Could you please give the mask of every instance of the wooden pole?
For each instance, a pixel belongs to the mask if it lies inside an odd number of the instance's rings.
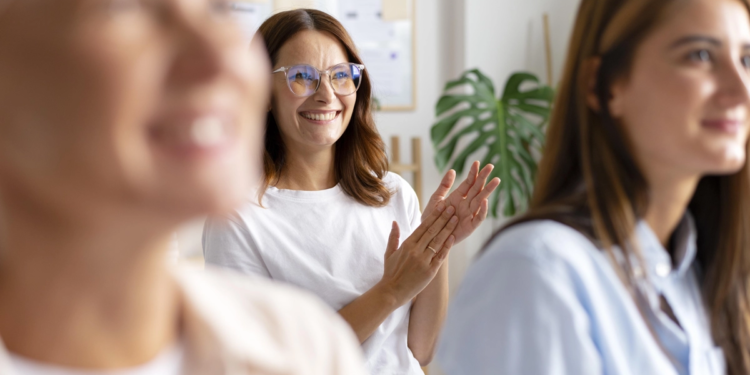
[[[400,165],[401,161],[400,156],[400,140],[398,136],[392,136],[391,139],[391,158],[392,156],[391,163],[393,164]],[[396,172],[399,173],[401,172]]]
[[[549,86],[552,87],[554,83],[553,78],[553,68],[552,57],[551,42],[549,20],[549,15],[545,12],[543,16],[544,30],[545,47],[546,57],[547,81]]]
[[[418,201],[421,207],[423,201],[422,197],[423,179],[421,154],[422,156],[421,147],[421,139],[417,137],[412,138],[412,163],[415,167],[414,176],[414,189],[418,198]]]
[[[401,162],[400,151],[400,140],[398,136],[393,136],[391,139],[391,152],[390,171],[403,176],[403,173],[413,173],[413,182],[412,186],[415,191],[421,207],[422,201],[423,178],[422,163],[422,156],[421,139],[417,137],[413,138],[411,143],[412,147],[412,160],[411,164],[405,164]]]

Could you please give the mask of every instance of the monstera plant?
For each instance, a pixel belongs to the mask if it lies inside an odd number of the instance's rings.
[[[495,167],[491,177],[499,177],[502,181],[500,187],[491,196],[490,205],[492,217],[498,217],[498,207],[502,203],[504,216],[509,217],[526,210],[532,193],[539,158],[545,141],[545,129],[551,110],[554,93],[550,87],[541,84],[535,75],[527,73],[516,73],[510,77],[499,100],[492,81],[478,70],[466,71],[459,79],[447,83],[443,94],[436,106],[437,123],[431,128],[431,137],[436,151],[435,162],[442,172],[450,165],[460,175],[470,162],[468,158],[481,150],[485,151],[482,164],[493,163]]]

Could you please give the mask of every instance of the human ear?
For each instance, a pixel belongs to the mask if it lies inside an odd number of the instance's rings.
[[[601,65],[601,57],[596,56],[588,59],[584,62],[583,75],[583,81],[586,86],[586,102],[589,108],[595,112],[599,113],[601,109],[599,98],[597,91],[597,79]]]

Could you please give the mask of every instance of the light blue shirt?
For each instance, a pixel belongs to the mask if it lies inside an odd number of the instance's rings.
[[[494,240],[472,266],[451,305],[437,355],[438,364],[449,375],[517,374],[530,375],[587,375],[592,374],[621,375],[717,375],[726,373],[723,353],[712,340],[708,315],[702,299],[699,280],[700,272],[696,257],[696,230],[692,218],[687,214],[675,232],[675,263],[646,223],[642,221],[635,230],[644,259],[645,275],[639,267],[634,273],[644,275],[642,284],[649,306],[643,314],[610,263],[609,257],[578,231],[554,221],[534,221],[509,228]],[[664,312],[660,305],[660,294],[669,303],[679,325]]]

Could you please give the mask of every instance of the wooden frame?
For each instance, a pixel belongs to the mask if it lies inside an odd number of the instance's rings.
[[[409,172],[413,173],[413,187],[416,193],[421,209],[423,200],[422,199],[423,177],[421,154],[421,139],[417,137],[411,138],[412,150],[412,164],[404,164],[401,162],[400,147],[400,138],[394,135],[391,139],[391,154],[390,171],[391,171],[400,175]]]
[[[417,57],[416,43],[417,41],[416,34],[417,36],[416,7],[417,0],[411,0],[412,6],[410,19],[411,25],[411,50],[412,60],[411,64],[412,68],[412,103],[408,106],[384,106],[380,108],[380,111],[392,112],[407,111],[411,111],[416,110],[417,104],[417,63],[416,65]]]

